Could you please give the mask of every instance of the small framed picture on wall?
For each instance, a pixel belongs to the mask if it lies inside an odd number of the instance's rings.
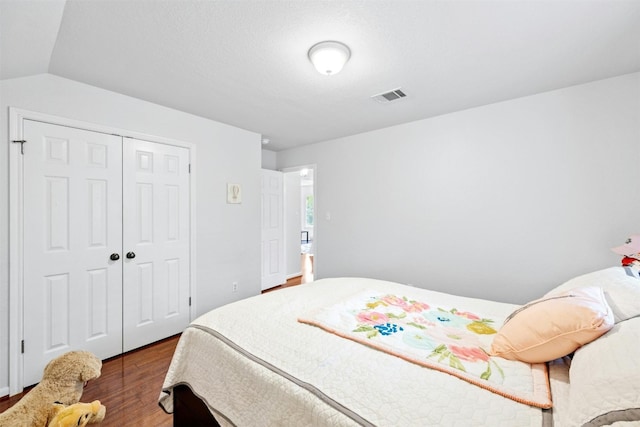
[[[240,184],[235,184],[227,183],[227,204],[240,204],[242,201],[242,192]]]

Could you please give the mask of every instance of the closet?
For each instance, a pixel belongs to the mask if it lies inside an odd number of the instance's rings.
[[[39,381],[45,364],[51,359],[70,350],[81,349],[92,351],[102,360],[181,332],[190,321],[190,152],[186,147],[148,141],[33,120],[25,119],[23,123],[22,184],[22,266],[23,386]]]

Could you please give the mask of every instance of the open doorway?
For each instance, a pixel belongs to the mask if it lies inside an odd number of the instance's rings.
[[[302,283],[310,282],[314,280],[314,239],[315,235],[314,231],[315,213],[314,184],[314,169],[310,168],[304,168],[300,170],[301,208],[302,212],[301,225],[301,263]]]
[[[287,282],[306,283],[314,280],[316,230],[315,225],[315,189],[314,185],[315,167],[298,167],[287,169],[284,173],[284,190],[285,196],[284,211],[285,233],[285,251]]]

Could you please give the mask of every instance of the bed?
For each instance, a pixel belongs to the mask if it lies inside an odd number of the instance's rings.
[[[159,404],[167,413],[174,413],[174,425],[271,426],[447,426],[461,425],[522,426],[640,425],[640,288],[640,280],[621,267],[614,267],[575,278],[552,290],[539,301],[523,306],[456,296],[395,283],[363,278],[324,279],[239,301],[214,310],[195,320],[182,334],[160,393]],[[581,311],[562,304],[580,299],[563,297],[577,288],[600,292],[601,301],[588,303],[590,327],[557,334],[565,341],[588,340],[569,357],[558,357],[552,352],[565,344],[554,342],[557,337],[538,339],[543,345],[532,356],[530,342],[518,357],[543,357],[539,353],[553,354],[547,363],[506,360],[507,355],[492,347],[507,325],[518,325],[515,341],[521,338],[523,325],[531,336],[541,333],[536,329],[553,315],[576,329],[576,320],[565,314]],[[416,342],[414,332],[438,326],[447,321],[443,343]],[[467,352],[449,343],[460,336],[451,328],[457,322],[483,351]],[[395,339],[400,347],[394,348],[386,340]],[[373,313],[382,313],[385,319],[371,318]],[[585,329],[595,336],[584,338]]]

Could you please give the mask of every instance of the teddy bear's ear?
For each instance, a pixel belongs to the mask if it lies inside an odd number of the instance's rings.
[[[91,354],[90,353],[90,358],[86,360],[81,372],[81,381],[88,382],[86,381],[92,380],[99,377],[101,373],[102,362],[98,358]]]

